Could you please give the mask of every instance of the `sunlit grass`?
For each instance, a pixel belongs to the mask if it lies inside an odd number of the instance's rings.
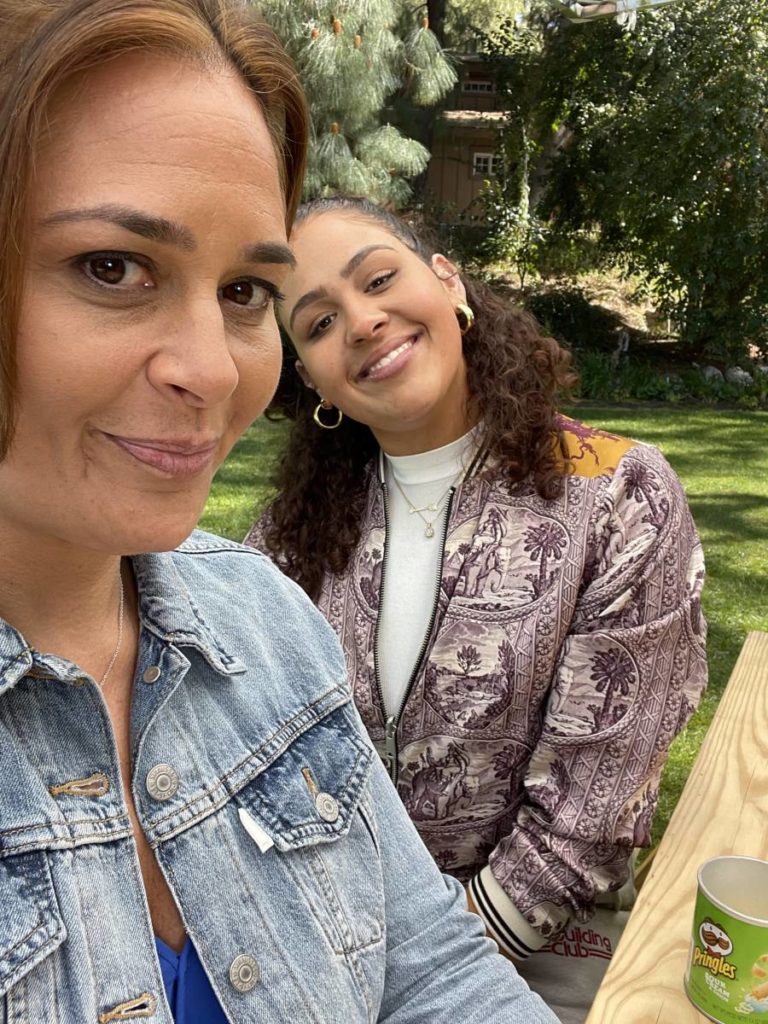
[[[204,529],[241,542],[258,511],[262,508],[271,493],[269,479],[273,462],[280,450],[283,426],[260,418],[237,444],[216,476],[200,525]]]
[[[768,630],[768,413],[661,405],[605,406],[585,403],[570,413],[593,425],[658,445],[683,481],[703,542],[708,571],[702,606],[709,623],[708,653],[710,668],[710,687],[697,713],[673,746],[666,770],[654,830],[657,840],[663,832],[689,772],[747,632],[757,629]],[[244,437],[217,476],[201,525],[206,529],[240,540],[269,495],[269,466],[280,446],[281,426],[261,420]]]

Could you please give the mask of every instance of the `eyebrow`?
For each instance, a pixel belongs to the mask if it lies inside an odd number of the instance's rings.
[[[350,258],[345,267],[341,270],[340,275],[343,279],[348,279],[351,275],[372,252],[379,250],[383,250],[396,251],[394,247],[378,243],[366,246],[362,248]]]
[[[150,240],[172,245],[187,251],[194,251],[198,245],[192,232],[182,225],[158,216],[147,214],[131,208],[113,205],[103,205],[95,207],[65,210],[59,211],[46,218],[43,223],[54,224],[95,220],[111,223]]]
[[[253,243],[244,247],[242,251],[242,257],[245,262],[275,264],[287,264],[295,268],[296,261],[292,251],[286,244],[276,242]]]
[[[397,251],[394,247],[379,243],[375,243],[362,248],[352,255],[340,272],[340,277],[347,280],[370,254],[379,250]],[[289,329],[292,329],[295,318],[299,312],[316,301],[327,296],[327,290],[321,286],[307,292],[298,299],[291,313],[289,320]]]
[[[95,207],[59,211],[44,219],[43,224],[53,224],[97,220],[113,224],[149,240],[174,246],[186,252],[195,252],[198,244],[192,231],[182,224],[128,207],[113,205],[103,205]],[[241,257],[245,262],[295,265],[295,258],[287,245],[279,242],[248,243],[241,251]]]

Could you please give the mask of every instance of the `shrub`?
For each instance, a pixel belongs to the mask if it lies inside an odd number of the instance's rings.
[[[759,376],[750,386],[744,387],[720,379],[707,380],[699,368],[693,367],[676,372],[647,357],[623,358],[618,362],[615,355],[592,349],[585,349],[574,353],[575,365],[580,377],[579,398],[600,401],[660,401],[674,403],[685,401],[709,404],[724,403],[747,409],[768,408],[768,380]]]
[[[574,350],[588,349],[603,352],[613,352],[617,347],[619,331],[624,327],[624,322],[618,314],[599,306],[592,304],[579,286],[562,289],[541,291],[530,294],[524,300],[525,307],[533,314],[548,333]]]

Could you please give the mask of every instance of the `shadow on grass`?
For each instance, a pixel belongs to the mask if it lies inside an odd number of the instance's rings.
[[[689,504],[698,528],[702,533],[707,532],[710,545],[715,540],[729,543],[741,540],[745,542],[760,541],[768,543],[768,522],[759,519],[767,520],[766,511],[768,507],[768,499],[765,494],[757,494],[749,492],[733,493],[726,492],[709,494],[689,494]],[[768,565],[768,552],[765,559]]]

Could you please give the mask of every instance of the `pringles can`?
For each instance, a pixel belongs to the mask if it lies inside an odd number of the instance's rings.
[[[768,1023],[768,862],[749,857],[725,856],[706,861],[698,870],[698,890],[694,914],[692,940],[685,980],[685,989],[689,999],[700,1012],[719,1024],[738,1024],[749,1018]]]

